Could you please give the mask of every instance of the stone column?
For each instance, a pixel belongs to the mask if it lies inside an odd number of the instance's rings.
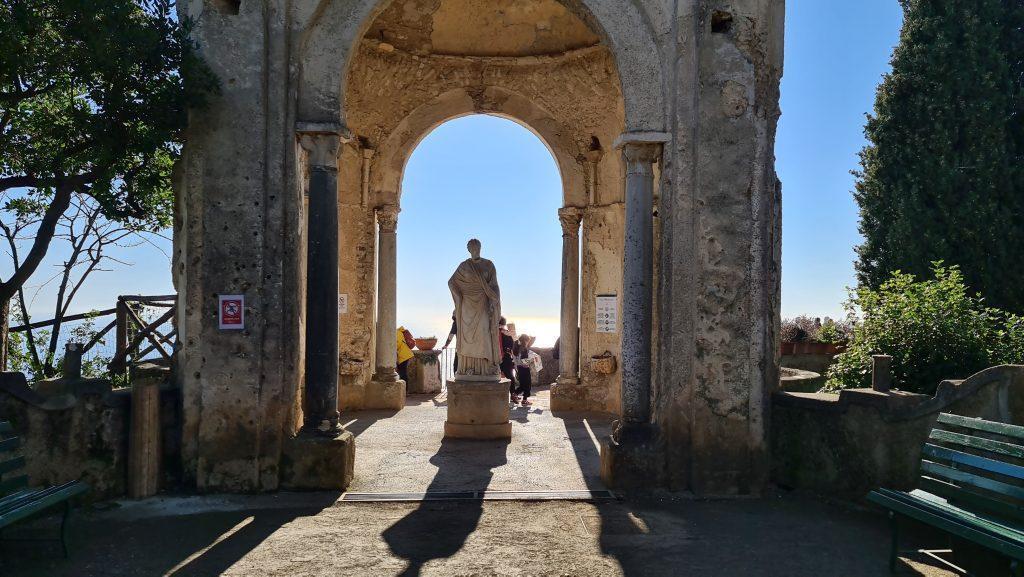
[[[625,424],[646,424],[650,422],[651,376],[652,283],[653,269],[653,209],[654,163],[660,158],[662,146],[659,142],[629,141],[622,144],[626,167],[626,211],[623,277],[622,326],[622,414]]]
[[[305,404],[304,427],[321,435],[333,437],[340,433],[338,401],[339,345],[337,298],[339,285],[338,272],[338,158],[341,141],[341,128],[333,125],[307,125],[298,129],[299,143],[305,152],[308,183],[308,222],[305,361]]]
[[[396,347],[397,313],[397,235],[396,231],[399,207],[390,205],[377,208],[378,234],[378,265],[376,338],[375,361],[375,370],[372,380],[367,386],[365,394],[365,409],[401,409],[404,405],[407,384],[400,380],[396,371],[397,352]]]
[[[583,210],[576,207],[565,207],[558,211],[562,229],[562,260],[559,371],[557,383],[562,386],[573,386],[579,383],[579,296],[580,271],[579,262],[579,233]]]
[[[666,472],[663,442],[651,419],[652,356],[653,216],[654,163],[661,157],[662,144],[668,140],[667,133],[626,133],[616,141],[615,148],[622,148],[626,166],[625,196],[626,204],[622,312],[622,418],[616,423],[612,435],[601,442],[601,477],[610,487],[621,488],[656,486],[664,479]]]
[[[396,367],[397,296],[396,292],[397,274],[397,232],[397,220],[400,209],[394,206],[386,206],[377,208],[378,236],[378,265],[376,338],[375,367],[374,381],[385,382],[398,380]]]

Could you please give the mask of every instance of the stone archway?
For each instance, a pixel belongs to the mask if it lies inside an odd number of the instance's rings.
[[[562,184],[562,208],[557,215],[563,226],[563,265],[560,290],[563,325],[573,328],[562,333],[565,351],[577,351],[576,330],[578,319],[580,269],[579,264],[579,228],[583,212],[592,193],[588,184],[586,166],[573,153],[575,145],[569,128],[561,126],[549,113],[524,96],[499,87],[488,87],[474,94],[465,89],[451,90],[418,107],[398,124],[390,135],[382,140],[374,156],[376,170],[371,172],[370,187],[376,192],[371,199],[377,215],[377,319],[374,329],[376,335],[391,335],[397,324],[397,234],[404,172],[411,155],[419,144],[433,129],[454,118],[481,113],[502,117],[517,123],[533,133],[548,150],[560,173]],[[374,354],[374,377],[366,385],[361,408],[402,409],[406,392],[401,385],[396,385],[393,343],[377,338]],[[563,381],[578,378],[578,354],[564,354],[562,372]],[[350,408],[359,404],[342,404]],[[490,104],[481,106],[481,100]]]
[[[711,11],[705,2],[656,0],[559,0],[594,31],[612,64],[621,95],[621,122],[616,133],[595,126],[600,146],[591,151],[589,139],[573,135],[573,152],[588,193],[582,237],[599,234],[600,224],[621,221],[622,238],[623,254],[584,245],[583,256],[619,270],[623,326],[620,374],[626,382],[617,412],[647,426],[637,435],[620,435],[609,447],[608,470],[622,483],[688,489],[700,494],[757,493],[765,485],[768,471],[767,436],[771,392],[776,382],[780,263],[780,187],[775,177],[773,151],[782,61],[784,0],[734,0]],[[369,202],[373,152],[392,131],[364,131],[351,96],[351,75],[366,32],[389,0],[244,0],[236,13],[216,10],[205,0],[181,0],[178,12],[195,20],[194,36],[204,57],[221,82],[221,93],[206,110],[192,112],[186,148],[176,174],[174,278],[178,293],[180,349],[175,370],[183,395],[182,458],[186,478],[203,491],[243,491],[342,486],[343,476],[316,477],[342,461],[311,457],[320,445],[351,447],[353,440],[310,440],[318,427],[335,432],[338,349],[329,318],[337,315],[337,250],[351,251],[352,270],[341,270],[342,284],[374,270],[376,247],[376,203]],[[221,332],[216,321],[218,294],[244,294],[247,324],[244,331]],[[344,211],[342,223],[360,232],[356,242],[337,245],[338,211]],[[351,305],[351,315],[373,318],[373,295]],[[315,244],[327,249],[319,271],[314,271],[306,251]],[[583,303],[581,324],[592,323],[592,303]],[[311,343],[319,356],[324,362],[306,363]],[[575,83],[563,88],[573,96],[587,92]],[[399,192],[380,184],[372,195]],[[527,94],[547,111],[556,108]]]

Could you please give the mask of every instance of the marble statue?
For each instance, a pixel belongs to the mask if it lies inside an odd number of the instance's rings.
[[[456,352],[458,356],[457,380],[499,381],[500,377],[499,365],[501,358],[498,324],[501,316],[500,294],[495,267],[491,261],[480,257],[481,245],[480,240],[472,239],[466,244],[471,257],[458,266],[448,283],[454,300],[457,332]]]

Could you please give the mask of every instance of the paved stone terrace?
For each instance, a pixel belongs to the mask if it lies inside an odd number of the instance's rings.
[[[282,494],[269,496],[161,498],[131,503],[110,511],[81,515],[76,524],[72,561],[63,561],[52,544],[0,544],[0,573],[7,577],[105,577],[165,575],[188,576],[470,576],[663,576],[870,577],[887,575],[888,532],[883,517],[798,496],[722,501],[697,501],[666,495],[595,504],[576,502],[517,502],[339,503],[337,494]],[[903,562],[898,575],[948,576],[952,574],[915,562]]]
[[[610,434],[611,418],[603,414],[581,413],[551,414],[549,407],[549,395],[546,387],[538,392],[531,407],[516,406],[512,410],[513,433],[511,441],[443,440],[443,425],[446,415],[445,394],[410,396],[403,411],[362,411],[342,414],[342,423],[356,435],[356,468],[353,483],[348,490],[353,492],[390,493],[472,490],[527,491],[604,489],[599,477],[599,439]]]
[[[800,495],[772,495],[763,499],[699,501],[678,494],[626,495],[622,501],[584,502],[449,501],[382,503],[339,502],[340,493],[283,493],[251,496],[164,497],[113,504],[81,513],[73,522],[73,559],[64,561],[53,543],[0,543],[0,575],[7,577],[106,577],[164,575],[187,576],[501,576],[551,575],[562,576],[887,576],[888,528],[882,516]],[[353,412],[345,421],[358,436],[355,492],[422,492],[428,490],[546,490],[599,489],[597,438],[608,433],[609,418],[597,415],[550,415],[543,392],[534,408],[514,410],[513,440],[509,443],[443,442],[440,430],[444,415],[443,398],[413,397],[402,412]],[[952,574],[920,562],[925,558],[904,561],[900,575],[948,576]],[[38,537],[55,532],[53,517],[36,526],[10,531],[9,537]],[[941,537],[927,545],[943,545]]]

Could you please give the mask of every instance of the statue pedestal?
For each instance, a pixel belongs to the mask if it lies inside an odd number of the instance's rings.
[[[447,409],[448,415],[444,427],[444,438],[478,439],[482,440],[511,438],[511,431],[509,393],[510,382],[507,378],[499,381],[469,381],[457,379],[448,383]]]

